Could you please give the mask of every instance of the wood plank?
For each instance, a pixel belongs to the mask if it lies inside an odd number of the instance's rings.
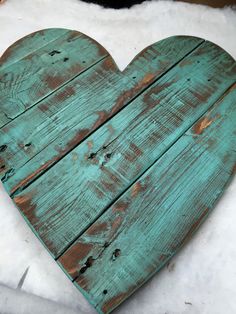
[[[76,238],[83,231],[100,216],[114,200],[118,197],[144,172],[203,114],[212,106],[215,102],[235,81],[236,65],[233,59],[221,49],[207,41],[172,69],[96,132],[48,171],[15,197],[14,200],[54,256],[58,257]],[[50,194],[46,192],[50,189]]]
[[[47,44],[42,46],[43,39],[41,39],[41,44],[33,50],[28,47],[32,42],[28,40],[23,40],[18,44],[16,49],[18,53],[13,54],[13,59],[11,64],[10,60],[5,64],[4,60],[6,60],[7,56],[11,59],[11,50],[15,51],[15,47],[9,49],[3,56],[3,64],[0,69],[0,90],[1,112],[1,120],[0,128],[8,122],[14,119],[36,103],[56,90],[82,72],[108,55],[107,51],[93,40],[79,32],[61,30],[55,29],[55,40],[49,40],[52,36],[52,30],[45,30],[44,36],[47,40]],[[34,43],[34,38],[37,37],[39,42],[42,35],[33,35],[32,40]],[[50,36],[47,36],[48,31]]]
[[[3,54],[0,59],[0,68],[1,70],[16,62],[17,62],[32,53],[54,41],[70,31],[67,29],[59,29],[52,28],[50,29],[46,29],[37,31],[26,36],[18,40],[10,46],[7,49]]]
[[[225,51],[213,44],[194,37],[172,37],[150,46],[140,53],[124,71],[120,72],[106,50],[93,40],[78,32],[52,29],[30,35],[13,45],[0,59],[0,175],[5,187],[27,222],[68,276],[100,313],[109,313],[137,289],[169,260],[188,239],[208,214],[224,190],[231,177],[236,171],[236,63]],[[78,54],[82,65],[82,70],[78,63]]]
[[[230,178],[236,169],[236,83],[219,102],[199,120],[140,178],[87,230],[59,260],[66,273],[76,280],[75,284],[100,313],[108,313],[120,304],[166,263],[188,239],[205,219],[224,190]]]
[[[35,179],[39,174],[55,163],[77,145],[88,135],[113,115],[125,106],[141,92],[204,41],[198,39],[178,36],[170,38],[151,46],[139,54],[122,74],[118,69],[110,56],[106,58],[53,94],[32,108],[0,130],[0,146],[6,145],[7,149],[1,154],[2,163],[5,167],[1,172],[1,178],[6,183],[5,187],[12,193],[18,188],[22,187],[30,181]]]
[[[57,39],[67,33],[68,33],[68,30],[56,29],[49,29],[47,30],[41,30],[26,36],[22,38],[9,47],[0,58],[0,72],[5,66],[5,68],[11,64],[14,63],[32,53],[33,51],[38,49]],[[4,112],[5,111],[0,110],[0,127],[5,125],[11,121]],[[0,81],[3,81],[2,75]]]

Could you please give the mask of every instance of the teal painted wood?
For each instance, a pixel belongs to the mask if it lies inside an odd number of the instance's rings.
[[[29,35],[9,48],[0,61],[0,158],[0,177],[6,189],[30,226],[68,276],[100,313],[109,313],[129,296],[168,261],[186,241],[208,214],[223,191],[235,171],[236,151],[236,63],[225,51],[213,44],[198,38],[181,36],[171,37],[149,47],[139,54],[124,71],[120,72],[106,50],[93,40],[80,33],[58,29],[50,29]]]
[[[0,145],[7,145],[8,149],[1,155],[5,166],[2,172],[2,179],[7,173],[7,178],[15,174],[6,184],[7,190],[12,192],[23,186],[43,172],[50,166],[59,160],[75,146],[79,144],[83,139],[87,135],[125,106],[143,90],[162,75],[200,44],[202,40],[195,38],[177,37],[162,41],[144,50],[122,74],[118,69],[110,57],[100,62],[48,97],[7,125],[0,130]]]
[[[118,199],[73,245],[59,260],[65,269],[89,298],[91,302],[100,313],[107,313],[118,305],[165,264],[188,239],[199,225],[207,216],[224,189],[235,168],[236,154],[236,138],[235,134],[236,126],[236,83],[234,89],[225,95],[221,101],[192,127],[180,137],[178,141],[168,149],[164,155]]]
[[[0,63],[1,67],[1,69],[7,67],[11,64],[17,62],[22,59],[26,57],[27,55],[31,54],[49,43],[54,41],[61,37],[63,35],[69,32],[68,31],[67,29],[62,30],[64,29],[57,28],[59,29],[49,29],[37,31],[26,36],[17,41],[7,49],[1,57]]]
[[[87,69],[107,56],[108,54],[102,47],[92,40],[80,33],[59,29],[54,34],[54,40],[52,40],[53,30],[38,33],[32,37],[30,42],[28,36],[21,44],[22,49],[15,53],[12,61],[9,60],[12,51],[18,50],[18,46],[9,48],[7,52],[3,55],[3,63],[6,58],[9,62],[1,64],[1,78],[0,82],[1,98],[1,107],[0,126],[3,126],[45,97],[50,95],[54,91]],[[36,47],[33,46],[32,41],[35,36],[41,43],[36,42]]]
[[[24,203],[28,204],[25,213],[37,232],[57,258],[74,240],[84,230],[109,206],[111,202],[121,194],[166,151],[184,132],[195,121],[211,106],[234,81],[235,63],[225,53],[210,43],[204,43],[132,102],[123,110],[111,119],[83,143],[76,148],[47,172],[46,176],[42,176],[22,192],[17,195],[16,203],[20,202],[23,209]],[[228,71],[219,78],[216,74],[223,71],[227,57]],[[83,208],[78,215],[77,208]],[[27,163],[24,168],[29,168]],[[32,160],[33,166],[36,161]],[[51,194],[47,193],[50,188]],[[78,190],[83,192],[78,194]],[[201,57],[201,63],[198,62]],[[63,216],[63,219],[57,218]]]

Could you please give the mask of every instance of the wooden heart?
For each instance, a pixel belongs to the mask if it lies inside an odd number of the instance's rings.
[[[62,29],[50,29],[37,32],[22,39],[9,48],[1,58],[0,81],[0,172],[4,186],[30,226],[68,276],[100,313],[109,313],[129,296],[166,263],[188,239],[214,206],[235,171],[236,151],[236,63],[225,51],[210,42],[194,37],[177,36],[168,38],[150,46],[140,53],[122,73],[106,50],[93,40],[78,32]]]

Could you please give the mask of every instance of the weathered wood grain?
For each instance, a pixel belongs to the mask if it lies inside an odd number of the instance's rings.
[[[234,61],[222,50],[210,43],[204,43],[143,93],[96,132],[48,171],[15,197],[15,201],[55,257],[59,256],[74,240],[85,229],[107,208],[112,201],[126,190],[134,181],[140,175],[150,167],[185,131],[192,124],[210,107],[235,80],[236,67]],[[227,63],[227,71],[220,77],[216,74],[223,71]],[[28,164],[23,168],[29,168]]]
[[[0,67],[1,74],[0,77],[0,90],[1,114],[0,127],[14,119],[36,103],[66,83],[85,70],[101,60],[108,55],[105,49],[99,45],[94,41],[81,33],[62,29],[56,31],[54,39],[52,41],[52,31],[46,30],[42,33],[33,36],[30,41],[28,37],[20,44],[21,49],[12,47],[3,55],[3,63]],[[32,40],[36,37],[38,40],[38,46],[36,40],[36,47],[32,48]],[[19,51],[13,55],[13,59],[11,62],[11,51]],[[7,58],[8,64],[4,62]]]
[[[17,189],[23,187],[56,162],[82,141],[85,137],[125,106],[140,93],[194,49],[204,41],[196,38],[189,40],[185,37],[174,37],[160,42],[144,50],[122,74],[118,69],[110,56],[106,58],[45,99],[4,127],[0,131],[0,146],[6,145],[7,149],[1,154],[2,162],[5,166],[1,173],[1,178],[6,184],[6,188],[13,193]]]
[[[50,29],[40,30],[30,34],[20,39],[11,45],[3,54],[0,59],[0,63],[1,69],[8,67],[9,65],[17,62],[28,55],[47,45],[47,44],[56,40],[70,31],[67,29],[54,29]]]
[[[169,260],[188,239],[206,217],[236,171],[236,63],[225,51],[213,44],[198,38],[181,36],[170,37],[143,50],[122,73],[108,52],[92,39],[79,32],[59,29],[48,29],[27,36],[10,47],[0,60],[0,177],[5,187],[27,222],[68,276],[100,313],[109,313],[137,289]]]
[[[151,276],[166,263],[187,240],[207,216],[235,170],[236,162],[236,83],[231,90],[209,111],[199,120],[140,178],[91,226],[59,260],[65,270],[76,282],[78,286],[100,313],[108,313],[123,301]]]

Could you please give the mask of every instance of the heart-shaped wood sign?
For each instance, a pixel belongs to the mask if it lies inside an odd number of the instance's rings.
[[[100,313],[109,313],[135,291],[167,262],[191,235],[211,210],[235,171],[236,147],[236,63],[225,51],[210,42],[194,37],[181,36],[171,37],[154,44],[141,52],[123,72],[118,69],[108,52],[92,39],[79,32],[62,29],[50,29],[37,32],[18,41],[5,52],[0,61],[0,172],[4,186],[30,226],[68,276]]]

